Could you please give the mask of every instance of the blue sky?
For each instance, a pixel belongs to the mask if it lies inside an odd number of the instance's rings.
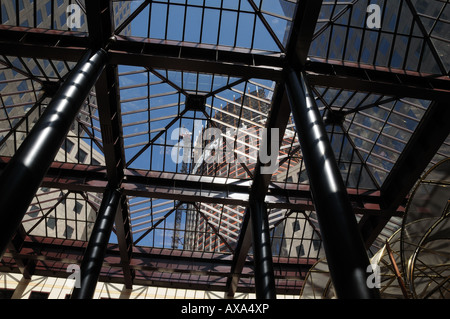
[[[242,0],[239,7],[239,0],[188,0],[188,6],[178,5],[186,2],[181,0],[171,0],[169,4],[163,1],[155,2],[145,8],[134,20],[131,27],[133,36],[148,37],[148,23],[150,14],[150,38],[165,39],[201,43],[216,44],[243,47],[247,48],[251,47],[253,38],[253,47],[257,49],[280,51],[259,18],[255,18],[255,11],[247,0]],[[285,31],[288,26],[287,20],[263,12],[269,12],[277,15],[286,16],[279,1],[269,0],[263,0],[262,5],[256,0],[255,4],[259,7],[261,5],[262,14],[282,42],[285,37]],[[288,18],[292,17],[294,10],[294,4],[283,1],[288,9]],[[133,1],[131,5],[131,11],[135,10],[143,1]],[[255,37],[251,36],[256,22]],[[208,8],[202,9],[203,1]],[[220,10],[222,4],[224,9]],[[184,18],[186,14],[186,22]]]

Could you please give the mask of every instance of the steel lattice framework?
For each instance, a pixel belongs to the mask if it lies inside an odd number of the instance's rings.
[[[322,115],[366,247],[374,253],[398,229],[409,192],[426,169],[449,155],[450,83],[448,54],[450,22],[450,3],[439,1],[400,0],[395,5],[381,0],[383,24],[380,29],[370,29],[365,25],[367,0],[344,1],[283,0],[274,8],[269,0],[201,1],[121,1],[120,6],[128,6],[128,13],[118,21],[117,2],[108,0],[88,1],[57,1],[47,18],[38,18],[42,11],[40,1],[35,0],[21,8],[23,1],[11,1],[15,14],[1,0],[0,51],[0,170],[6,166],[55,92],[87,49],[107,48],[108,62],[75,122],[58,157],[50,167],[20,228],[0,263],[0,271],[19,271],[27,278],[34,274],[68,277],[67,264],[81,262],[94,221],[87,210],[98,211],[103,194],[109,185],[118,185],[123,194],[99,280],[124,283],[128,289],[136,284],[220,290],[232,296],[238,291],[254,291],[253,257],[248,208],[252,197],[266,198],[271,236],[276,288],[279,293],[299,293],[307,271],[321,257],[321,235],[284,84],[288,67],[304,71]],[[273,175],[262,175],[260,162],[198,168],[169,164],[171,151],[177,141],[169,142],[173,128],[188,127],[192,132],[200,121],[204,127],[234,127],[279,128],[279,168]],[[58,23],[57,8],[60,2],[66,6],[72,2],[81,6],[87,26],[83,32]],[[205,97],[205,108],[189,109],[186,102],[190,96]],[[235,140],[233,153],[246,155],[244,142]],[[24,26],[21,10],[28,10],[33,18]],[[79,149],[74,160],[69,153],[72,148]],[[132,28],[139,20],[141,28]]]

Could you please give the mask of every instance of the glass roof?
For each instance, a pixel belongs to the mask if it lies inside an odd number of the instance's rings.
[[[169,161],[160,161],[161,155],[171,157],[174,148],[179,142],[178,131],[184,129],[194,134],[191,138],[191,146],[195,152],[204,153],[207,143],[195,144],[198,139],[199,132],[212,128],[218,128],[226,138],[226,130],[237,130],[241,128],[254,128],[254,139],[258,138],[256,130],[264,127],[267,118],[270,101],[270,97],[273,93],[274,82],[255,79],[248,80],[211,74],[135,69],[127,71],[127,67],[119,67],[119,74],[123,127],[127,167],[141,169],[199,174],[203,172],[193,160],[189,168]],[[231,135],[225,142],[233,146],[232,153],[238,152],[243,158],[242,164],[251,163],[256,163],[256,157],[251,150],[246,152],[243,148],[248,144],[236,133],[234,139]],[[204,109],[195,111],[186,105],[186,99],[193,95],[198,95],[204,97],[206,101]],[[208,175],[227,177],[248,178],[248,173],[233,175],[229,167],[216,167],[214,173],[209,172]],[[257,144],[252,148],[257,151]]]
[[[131,1],[130,9],[134,18],[131,25],[140,24],[139,28],[131,28],[131,32],[127,33],[124,27],[128,22],[128,20],[120,22],[120,16],[115,18],[115,28],[121,30],[119,34],[128,36],[206,44],[265,51],[284,52],[292,23],[293,15],[295,11],[296,1],[287,1],[251,0],[247,1],[237,0],[222,1],[218,0],[174,1],[141,1]],[[129,1],[121,1],[125,4]]]
[[[203,178],[225,178],[222,182],[212,179],[211,186],[251,186],[255,175],[263,130],[280,107],[276,97],[281,81],[231,74],[177,69],[169,65],[163,68],[122,62],[117,64],[118,108],[120,112],[120,141],[123,145],[124,174],[141,177],[156,173],[174,173],[174,183],[195,178],[203,188]],[[437,78],[447,80],[450,69],[450,6],[449,2],[419,0],[379,1],[382,25],[378,30],[366,25],[367,7],[372,1],[323,1],[308,53],[308,61],[334,65],[367,66],[391,74],[411,74],[420,80]],[[269,56],[283,59],[288,52],[300,0],[139,0],[141,1],[111,1],[113,31],[119,44],[153,43],[179,48],[180,58],[186,47],[208,50],[216,54],[229,53],[246,54],[250,57]],[[343,179],[351,194],[378,195],[429,110],[437,103],[433,98],[421,99],[362,89],[342,89],[338,81],[331,86],[317,84],[310,86],[320,111]],[[129,216],[133,247],[201,253],[202,258],[213,259],[217,256],[230,259],[238,247],[246,212],[246,204],[213,203],[204,197],[196,201],[185,201],[172,198],[128,194],[125,201]],[[63,56],[53,59],[19,51],[16,56],[0,52],[0,157],[3,163],[12,157],[76,62]],[[310,197],[306,198],[298,208],[294,207],[295,195],[285,195],[284,190],[309,191],[309,181],[297,133],[290,116],[280,143],[277,169],[270,178],[270,191],[281,192],[268,209],[273,259],[283,263],[286,258],[312,264],[324,255],[318,223]],[[28,235],[87,242],[101,202],[102,193],[42,186],[27,211],[23,226]],[[85,0],[0,0],[1,32],[33,32],[49,35],[90,38]],[[106,162],[97,94],[94,87],[85,102],[55,160],[59,163],[79,164],[80,170],[104,171]],[[68,27],[66,8],[70,3],[80,6],[81,27]],[[427,167],[450,155],[450,143],[448,137]],[[399,216],[394,216],[380,236],[386,238],[400,227]],[[228,153],[218,155],[213,143],[219,143]],[[366,210],[364,199],[357,199],[353,205]],[[111,244],[119,244],[116,228],[110,239]],[[180,154],[181,145],[189,146],[189,154]],[[222,160],[228,155],[238,160],[231,164]],[[227,189],[222,196],[230,200],[232,191]],[[219,133],[213,136],[203,135],[212,129]],[[297,283],[285,284],[293,289],[300,289]],[[209,163],[207,159],[213,157],[222,161]],[[252,285],[249,278],[244,284]]]
[[[310,51],[311,58],[316,57],[349,61],[373,65],[421,72],[431,74],[447,74],[450,70],[448,51],[449,42],[448,37],[450,10],[447,3],[440,1],[411,0],[397,1],[377,1],[376,4],[380,6],[381,18],[381,28],[377,29],[368,28],[366,24],[368,1],[359,0],[350,2],[346,1],[325,2],[322,7]]]

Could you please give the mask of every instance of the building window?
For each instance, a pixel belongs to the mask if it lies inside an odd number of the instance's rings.
[[[60,21],[61,27],[65,25],[67,19],[66,14],[67,13],[64,13],[60,15]]]
[[[40,210],[38,206],[34,205],[33,204],[30,210],[30,213],[28,215],[31,217],[37,217],[39,213]]]
[[[32,291],[30,294],[29,299],[48,299],[50,293],[44,292],[40,292]]]
[[[303,245],[301,244],[296,247],[297,252],[297,256],[303,256],[305,254]]]
[[[52,1],[48,1],[45,5],[47,14],[47,16],[50,16],[52,13]]]
[[[56,219],[53,217],[51,217],[47,219],[47,227],[52,228],[50,229],[54,229],[56,224]]]
[[[50,64],[49,60],[45,59],[42,60],[44,67],[45,70]]]
[[[37,26],[44,21],[43,20],[41,9],[37,10],[36,16],[37,20],[36,23]]]
[[[18,86],[18,90],[19,96],[21,99],[25,93],[27,92],[24,92],[28,90],[28,86],[26,81],[22,81]]]
[[[1,73],[0,74],[0,82],[5,81],[6,81],[6,77],[3,72]],[[0,83],[0,93],[7,85],[6,83]]]
[[[85,162],[87,155],[87,153],[81,149],[77,151],[76,160],[77,158],[78,162],[83,163]]]
[[[321,243],[321,241],[317,239],[313,239],[312,243],[313,243],[314,250],[317,251],[319,250]]]
[[[300,225],[299,220],[296,220],[292,223],[293,231],[294,232],[301,230],[301,226]]]
[[[83,206],[81,203],[77,202],[75,202],[74,208],[74,212],[78,214],[80,214],[82,210]]]
[[[60,62],[56,63],[56,65],[58,72],[62,73],[64,70],[64,64],[63,62]],[[61,27],[65,22],[65,21],[64,19],[64,23],[61,24]]]
[[[72,151],[74,144],[74,143],[67,139],[66,139],[62,145],[62,147],[60,147],[68,153],[70,153]]]
[[[59,199],[61,199],[61,205],[65,205],[66,201],[66,199],[64,193],[61,191],[60,190]]]
[[[66,229],[64,233],[64,237],[68,238],[69,239],[71,238],[74,230],[74,228],[68,225],[67,224]]]

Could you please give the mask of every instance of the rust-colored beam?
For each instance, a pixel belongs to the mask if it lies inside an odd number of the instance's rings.
[[[133,258],[130,263],[130,267],[136,274],[134,284],[153,285],[166,285],[170,281],[173,288],[205,289],[225,291],[227,278],[231,275],[232,256],[228,254],[217,255],[217,252],[185,251],[163,248],[141,247],[133,247]],[[35,236],[32,237],[26,236],[21,249],[15,256],[24,262],[36,262],[35,275],[66,277],[71,274],[66,271],[68,264],[80,263],[88,242]],[[298,294],[301,288],[302,282],[308,271],[317,260],[309,258],[281,258],[274,259],[275,275],[275,282],[278,283],[277,290],[282,293]],[[124,283],[120,270],[122,266],[119,246],[114,244],[109,244],[107,250],[99,280],[109,282]],[[254,276],[251,262],[245,262],[240,280],[241,284],[238,290],[249,292],[253,289]],[[12,259],[12,254],[7,252],[0,266],[0,271],[18,271],[17,266]],[[35,251],[40,251],[37,255]]]
[[[431,75],[412,71],[407,71],[391,68],[368,65],[359,63],[338,61],[334,60],[315,59],[312,61],[307,62],[305,68],[310,85],[330,87],[348,90],[376,93],[401,98],[407,97],[428,100],[435,100],[448,101],[450,98],[450,78],[447,76],[436,77]]]
[[[117,36],[118,40],[110,45],[109,62],[114,65],[128,65],[198,72],[215,73],[248,78],[258,78],[283,81],[282,69],[290,55],[272,54],[262,51],[229,47],[217,45],[197,44],[176,41]],[[381,94],[412,98],[449,100],[448,84],[450,80],[448,76],[437,77],[417,72],[330,59],[315,58],[304,63],[310,84],[354,90],[373,92]],[[63,31],[0,25],[0,50],[4,55],[50,59],[59,59],[63,56],[66,61],[78,61],[85,51],[91,44],[89,37],[83,32]],[[297,50],[303,57],[307,49],[303,44],[298,47],[292,47],[288,53]],[[297,33],[294,27],[292,37]]]
[[[247,205],[251,188],[248,180],[231,179],[176,173],[126,169],[122,184],[123,193],[130,196],[151,197],[155,198],[181,200],[188,202],[222,203],[232,205]],[[96,193],[102,193],[106,189],[108,182],[106,167],[100,166],[71,163],[53,162],[46,175],[41,186],[73,191],[84,191]],[[276,182],[272,182],[268,188],[265,198],[268,208],[314,210],[309,185],[304,185]],[[390,217],[395,216],[401,216],[404,210],[400,209],[388,212],[383,210],[379,191],[372,191],[348,188],[347,191],[355,213],[371,216],[373,215]],[[0,170],[4,168],[9,161],[11,157],[0,157]]]

